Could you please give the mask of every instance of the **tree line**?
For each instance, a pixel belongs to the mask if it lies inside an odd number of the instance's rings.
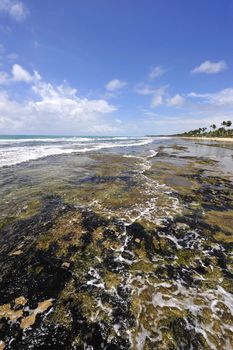
[[[217,127],[216,124],[214,124],[210,125],[210,131],[208,131],[206,127],[196,129],[185,132],[181,134],[177,134],[180,136],[191,136],[191,137],[195,136],[214,137],[233,137],[233,129],[229,128],[231,127],[232,123],[229,119],[228,121],[224,121],[222,122],[220,127]]]

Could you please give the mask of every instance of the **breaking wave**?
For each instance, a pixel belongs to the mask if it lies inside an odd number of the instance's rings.
[[[106,149],[143,146],[151,143],[154,139],[145,137],[97,137],[54,137],[36,137],[8,138],[2,137],[0,140],[0,167],[9,166],[50,156],[77,153],[77,154],[101,150],[102,149]]]

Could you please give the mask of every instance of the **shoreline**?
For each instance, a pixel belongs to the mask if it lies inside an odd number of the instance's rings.
[[[233,142],[233,138],[227,137],[226,138],[222,137],[202,137],[188,136],[190,137],[186,136],[175,136],[174,138],[191,139],[196,140],[194,139],[199,140],[205,140],[218,141],[223,142],[221,141]]]

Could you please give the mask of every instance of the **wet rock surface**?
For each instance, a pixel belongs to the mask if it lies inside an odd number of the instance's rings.
[[[232,261],[233,187],[232,182],[224,176],[215,177],[199,168],[203,161],[190,159],[185,166],[179,167],[179,163],[168,163],[172,157],[161,150],[156,158],[144,157],[127,158],[117,155],[94,155],[85,172],[94,174],[74,179],[74,174],[67,180],[67,184],[56,183],[48,192],[33,187],[34,182],[30,175],[19,174],[25,186],[30,185],[34,192],[33,203],[24,193],[18,192],[13,199],[4,191],[8,203],[17,203],[17,215],[13,206],[2,219],[0,230],[0,349],[144,349],[175,350],[204,349],[232,349],[233,337],[232,307],[233,279]],[[177,155],[187,149],[178,145],[174,149]]]

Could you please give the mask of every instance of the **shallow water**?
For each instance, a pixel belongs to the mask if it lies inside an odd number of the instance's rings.
[[[0,349],[178,349],[232,349],[233,335],[232,232],[233,216],[232,149],[197,144],[191,141],[168,138],[147,139],[141,140],[106,140],[108,146],[103,149],[50,156],[0,168],[0,218],[0,264],[1,268],[0,293]]]

